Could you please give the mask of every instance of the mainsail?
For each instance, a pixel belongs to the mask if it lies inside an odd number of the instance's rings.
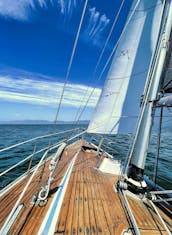
[[[88,128],[88,132],[96,133],[113,134],[121,132],[132,132],[134,131],[139,111],[140,101],[140,95],[142,94],[145,83],[150,62],[155,50],[159,32],[163,9],[163,4],[161,0],[144,0],[140,1],[134,1],[131,11],[128,17],[127,27],[123,33],[118,45],[109,71],[100,97],[94,113]]]

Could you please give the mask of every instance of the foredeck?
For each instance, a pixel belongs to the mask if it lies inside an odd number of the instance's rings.
[[[86,153],[81,150],[81,147],[84,143],[84,141],[79,141],[74,144],[66,148],[56,168],[54,180],[51,186],[51,188],[47,203],[41,206],[35,204],[31,206],[30,202],[32,198],[45,183],[49,172],[48,166],[49,160],[40,168],[38,173],[34,178],[26,193],[23,197],[20,204],[24,203],[24,207],[18,216],[9,233],[10,234],[37,234],[48,210],[53,200],[55,194],[59,188],[60,183],[65,174],[72,159],[76,151],[80,150],[75,161],[64,197],[59,215],[56,219],[56,225],[55,234],[83,235],[88,234],[99,234],[116,235],[121,234],[125,231],[133,231],[128,215],[121,201],[120,195],[114,191],[114,183],[117,182],[117,176],[108,174],[104,174],[97,169],[96,166],[99,160],[95,153]],[[136,200],[132,198],[128,197],[130,206],[139,228],[140,234],[148,235],[155,234],[167,234],[162,224],[156,214],[150,206],[146,205],[140,200]],[[30,175],[29,175],[15,185],[0,197],[0,228],[2,226],[20,194]],[[168,223],[170,228],[172,220],[168,217],[164,218]],[[40,171],[42,173],[40,179]]]
[[[64,200],[59,219],[57,225],[56,234],[120,234],[125,229],[127,230],[129,226],[126,217],[125,213],[121,205],[120,200],[118,196],[114,191],[113,187],[113,183],[117,180],[117,177],[100,173],[95,167],[98,159],[94,154],[89,154],[82,152],[80,152],[72,173],[67,191]]]

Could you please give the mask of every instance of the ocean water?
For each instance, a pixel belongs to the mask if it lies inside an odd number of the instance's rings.
[[[66,123],[66,125],[4,125],[0,125],[0,149],[13,145],[31,138],[52,133],[72,129],[77,127]],[[42,140],[31,142],[26,144],[4,152],[0,153],[0,172],[2,172],[23,159],[34,152],[51,145],[69,136],[69,134],[61,134],[57,136],[42,139]],[[171,189],[172,187],[172,133],[167,129],[162,132],[160,153],[158,165],[157,183],[161,186],[167,189]],[[120,134],[122,135],[109,136],[104,140],[103,147],[107,152],[114,156],[115,159],[119,159],[124,163],[130,146],[132,135],[126,134],[128,135]],[[153,132],[150,143],[146,163],[145,174],[152,178],[153,176],[156,150],[157,136],[155,132]],[[0,188],[4,187],[9,183],[14,180],[22,174],[27,170],[29,165],[29,161],[6,174],[0,177]],[[96,144],[98,144],[101,137],[96,135],[85,134],[84,138]],[[41,153],[34,156],[32,163],[32,167],[37,163],[41,157],[43,153]],[[81,131],[81,129],[86,128],[86,125],[80,125],[79,127]],[[72,135],[78,133],[78,129],[72,132]]]

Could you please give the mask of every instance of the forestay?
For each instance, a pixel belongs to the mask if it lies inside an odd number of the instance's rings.
[[[156,46],[159,31],[162,12],[162,0],[141,0],[139,1],[134,1],[129,17],[126,29],[123,33],[113,58],[113,60],[109,71],[100,97],[94,113],[88,128],[88,132],[110,134],[133,132],[136,122],[139,110],[140,102],[140,95],[142,94],[150,62]],[[136,8],[133,13],[132,9]]]

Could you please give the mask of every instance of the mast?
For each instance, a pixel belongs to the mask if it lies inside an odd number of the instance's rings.
[[[168,46],[172,27],[172,0],[167,0],[165,4],[164,15],[162,25],[162,30],[159,39],[159,41],[154,59],[152,63],[150,71],[148,75],[148,85],[143,100],[141,109],[140,116],[137,127],[133,145],[129,156],[130,162],[128,169],[128,177],[134,180],[139,182],[143,180],[143,175],[145,164],[146,157],[150,135],[152,125],[153,121],[154,103],[156,101],[159,85],[165,62],[166,55],[168,50]]]

